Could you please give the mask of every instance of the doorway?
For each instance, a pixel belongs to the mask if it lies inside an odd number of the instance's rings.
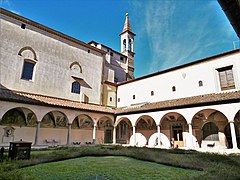
[[[184,146],[183,137],[183,127],[180,125],[176,125],[178,126],[172,126],[172,136],[174,139],[174,147],[182,147]]]

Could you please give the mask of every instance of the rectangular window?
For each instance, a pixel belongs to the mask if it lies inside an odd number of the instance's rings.
[[[221,89],[222,90],[224,90],[235,89],[235,85],[233,73],[232,67],[234,66],[228,66],[226,67],[225,67],[217,69],[219,76],[220,83]]]
[[[135,99],[135,95],[133,95],[133,99]]]
[[[24,29],[26,28],[26,25],[25,24],[21,24],[21,28]]]
[[[155,95],[154,94],[154,91],[151,91],[151,96]]]
[[[118,98],[118,102],[120,102],[120,98]]]
[[[35,64],[31,62],[25,61],[24,62],[22,74],[22,77],[20,78],[27,80],[32,80],[33,73],[34,67]]]

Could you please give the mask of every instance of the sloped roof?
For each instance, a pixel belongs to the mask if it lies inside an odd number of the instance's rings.
[[[213,105],[227,103],[236,103],[236,102],[240,103],[240,90],[236,90],[238,91],[225,92],[221,93],[215,93],[203,95],[189,97],[177,99],[162,101],[150,103],[145,103],[139,106],[133,106],[118,108],[116,109],[115,114],[118,115],[131,114],[136,113],[149,112],[165,110],[176,109],[187,108],[208,105]]]
[[[231,92],[215,93],[184,98],[169,100],[150,103],[144,103],[136,106],[132,106],[119,108],[114,108],[108,107],[92,104],[87,104],[69,100],[46,96],[14,91],[0,89],[0,100],[7,101],[17,102],[30,104],[48,106],[56,106],[66,108],[89,111],[105,113],[119,115],[143,113],[144,112],[151,112],[165,110],[175,109],[188,108],[202,106],[222,104],[229,103],[240,103],[240,90],[232,91]]]
[[[48,106],[57,106],[65,108],[69,108],[81,110],[94,111],[108,113],[112,114],[115,112],[113,108],[103,106],[92,104],[80,103],[80,102],[63,99],[34,94],[22,92],[13,91],[9,90],[0,90],[0,100],[17,102],[30,104]]]

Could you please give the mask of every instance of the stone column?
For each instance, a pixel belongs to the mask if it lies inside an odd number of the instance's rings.
[[[67,140],[67,145],[70,145],[71,144],[70,140],[71,142],[71,125],[72,124],[68,123],[68,127]]]
[[[114,126],[113,131],[113,144],[116,144],[116,126]]]
[[[189,130],[189,134],[190,138],[189,136],[188,148],[192,148],[193,146],[193,140],[192,135],[193,137],[192,128],[192,124],[190,123],[188,123]]]
[[[157,144],[158,142],[158,147],[162,146],[161,145],[161,133],[160,135],[161,131],[160,133],[160,127],[161,125],[160,124],[158,125],[157,126],[158,139]]]
[[[233,149],[237,149],[236,133],[235,130],[234,121],[229,122],[230,124],[230,128],[232,141]]]
[[[93,144],[95,144],[96,140],[96,126],[98,125],[94,124],[93,131]]]
[[[38,145],[38,137],[39,133],[40,123],[38,120],[36,123],[36,129],[35,136],[35,140],[34,145]]]
[[[136,145],[136,126],[133,126],[133,143],[135,147]]]

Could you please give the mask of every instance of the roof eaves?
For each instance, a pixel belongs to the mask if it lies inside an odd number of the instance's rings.
[[[185,64],[171,68],[157,72],[150,74],[137,78],[127,81],[119,83],[118,86],[119,86],[130,83],[144,79],[145,79],[156,76],[162,74],[167,73],[172,71],[177,70],[184,68],[201,63],[211,61],[217,58],[225,56],[239,52],[240,54],[240,49],[235,49],[237,50],[234,50],[226,52],[216,55],[209,57],[208,57],[195,61]]]

